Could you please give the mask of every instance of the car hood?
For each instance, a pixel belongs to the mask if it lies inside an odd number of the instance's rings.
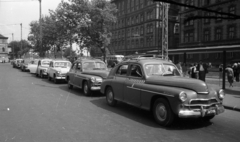
[[[69,72],[70,68],[64,68],[58,67],[60,68],[54,68],[54,70],[59,71],[62,73],[66,73]]]
[[[91,71],[87,70],[89,71],[83,71],[82,74],[92,75],[101,77],[105,79],[105,77],[106,79],[109,73],[109,71],[105,70],[104,71],[100,70],[102,71],[98,70],[89,70]]]
[[[147,78],[145,83],[148,84],[160,85],[167,86],[182,88],[183,88],[187,89],[192,90],[198,93],[202,93],[204,94],[208,92],[208,87],[205,82],[204,82],[200,80],[188,78],[182,77],[175,77],[161,76],[155,77],[157,76],[152,76]]]

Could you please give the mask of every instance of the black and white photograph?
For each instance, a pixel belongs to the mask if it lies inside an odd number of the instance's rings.
[[[0,0],[0,142],[240,142],[240,0]]]

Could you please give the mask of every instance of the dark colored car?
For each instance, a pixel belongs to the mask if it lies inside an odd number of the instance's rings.
[[[72,86],[83,89],[83,91],[86,96],[90,95],[92,91],[99,91],[102,82],[107,76],[109,72],[106,65],[102,60],[98,59],[88,58],[84,58],[86,59],[79,59],[74,62],[70,70],[67,74],[66,76],[66,80],[68,83],[68,87],[71,89],[74,87]]]
[[[101,93],[105,94],[107,103],[111,106],[115,106],[118,101],[126,103],[137,107],[143,109],[152,111],[154,117],[157,123],[163,126],[171,125],[177,117],[184,118],[200,117],[201,118],[208,121],[216,115],[224,112],[223,102],[224,92],[222,89],[213,89],[204,82],[200,80],[183,77],[182,76],[176,66],[171,62],[159,59],[140,58],[123,62],[115,66],[111,71],[108,76],[103,82],[101,86]]]

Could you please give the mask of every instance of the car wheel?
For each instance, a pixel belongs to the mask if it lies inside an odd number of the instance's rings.
[[[58,80],[57,80],[55,75],[54,74],[53,81],[56,85],[58,82]]]
[[[105,93],[106,97],[106,100],[109,106],[116,106],[117,102],[114,98],[114,93],[111,87],[108,87]]]
[[[201,118],[202,120],[207,122],[214,118],[216,116],[214,115],[210,116],[206,116]]]
[[[69,89],[73,89],[73,85],[71,84],[70,83],[70,79],[68,79],[68,87]]]
[[[48,74],[48,80],[51,81],[51,78]]]
[[[88,96],[91,95],[91,91],[88,85],[87,81],[84,81],[83,87],[83,91],[84,95]]]
[[[163,126],[168,126],[172,124],[175,116],[174,115],[167,100],[161,98],[157,99],[154,103],[153,108],[153,114],[155,121],[159,124]]]

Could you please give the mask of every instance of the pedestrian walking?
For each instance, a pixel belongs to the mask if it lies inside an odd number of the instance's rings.
[[[200,60],[197,66],[198,76],[199,74],[199,79],[205,82],[205,78],[207,73],[208,73],[208,66],[206,64],[202,64],[204,63]]]
[[[234,81],[238,80],[237,79],[237,72],[238,64],[236,63],[234,63],[232,67],[234,75]]]
[[[228,65],[226,69],[225,69],[227,73],[228,83],[229,81],[229,87],[233,87],[233,84],[234,80],[233,82],[234,78],[234,73],[232,67],[231,69],[231,65]]]
[[[196,66],[198,65],[195,63],[196,64],[192,64],[191,68],[190,66],[190,70],[191,78],[193,78],[198,79],[198,72]]]
[[[185,62],[182,67],[183,74],[184,78],[187,74],[187,69],[188,71],[187,64]]]

